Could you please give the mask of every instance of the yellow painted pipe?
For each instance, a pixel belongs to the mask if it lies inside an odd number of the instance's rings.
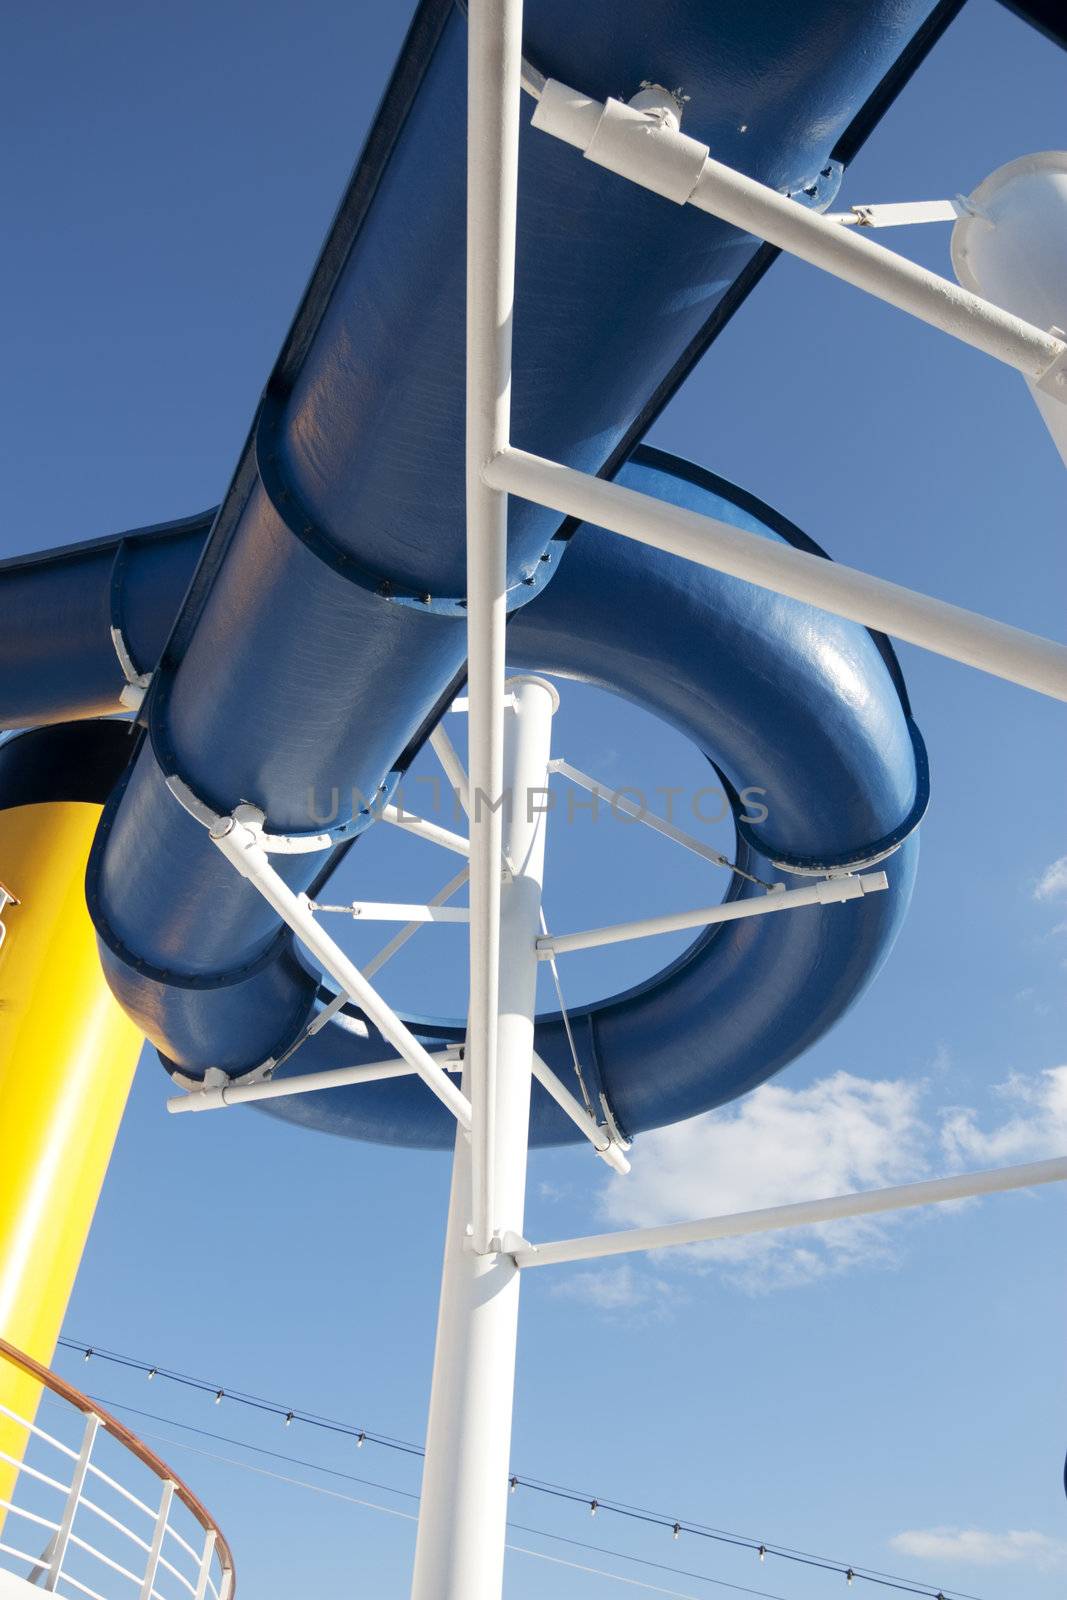
[[[102,809],[98,803],[63,798],[0,808],[0,885],[12,899],[0,911],[4,932],[0,952],[0,1336],[45,1365],[50,1364],[133,1078],[143,1038],[108,991],[83,890],[87,857]],[[40,1395],[40,1384],[0,1360],[0,1404],[32,1421]],[[17,1468],[25,1446],[27,1430],[0,1412],[0,1499],[9,1499]],[[5,758],[14,757],[21,739],[5,747]]]

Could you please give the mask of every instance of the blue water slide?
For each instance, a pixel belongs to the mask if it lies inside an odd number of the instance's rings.
[[[708,928],[668,969],[628,993],[572,1013],[585,1078],[630,1133],[729,1101],[782,1068],[822,1035],[866,987],[889,950],[910,896],[917,851],[916,829],[928,796],[925,755],[892,653],[883,639],[808,607],[584,525],[573,532],[557,577],[535,601],[515,613],[509,625],[509,663],[596,683],[659,715],[692,740],[713,762],[739,819],[748,813],[738,797],[754,784],[762,790],[768,816],[758,824],[737,820],[740,867],[754,876],[798,886],[812,873],[853,868],[885,857],[890,891],[826,911],[813,909]],[[268,1103],[273,1114],[353,1137],[444,1147],[452,1137],[448,1116],[417,1080],[395,1080]],[[785,519],[711,473],[641,446],[617,476],[621,483],[802,549],[818,549]],[[191,524],[185,529],[127,537],[129,571],[141,571],[142,635],[166,628],[164,605],[176,566],[193,567],[204,535]],[[389,1047],[352,1012],[308,1039],[278,1074],[288,1076],[380,1059]],[[100,612],[100,545],[62,553],[54,565],[89,620]],[[567,1080],[573,1071],[560,1017],[538,1019],[536,1049]],[[534,1096],[532,1138],[542,1144],[571,1138],[574,1131],[539,1088]],[[86,626],[79,634],[85,684],[100,681],[110,667],[107,632]],[[462,1021],[409,1016],[408,1023],[431,1049],[462,1039]],[[761,892],[738,874],[726,893],[730,900]],[[375,848],[373,827],[359,837],[359,851]],[[159,587],[152,586],[153,550],[159,551]]]
[[[218,812],[246,799],[261,806],[273,831],[319,832],[308,816],[308,790],[364,797],[332,825],[336,844],[356,838],[464,674],[463,404],[465,18],[452,4],[423,3],[161,657],[143,713],[146,737],[102,821],[86,885],[109,981],[173,1069],[195,1081],[211,1068],[239,1076],[287,1049],[320,1001],[318,986],[265,902],[220,857],[165,782],[172,777]],[[687,731],[737,788],[756,781],[780,794],[763,838],[742,831],[741,850],[757,875],[783,877],[862,861],[906,839],[925,802],[925,774],[892,659],[866,631],[686,566],[516,500],[508,526],[513,661],[604,682]],[[700,473],[632,452],[635,441],[769,258],[753,238],[636,189],[524,125],[521,148],[513,439],[519,445],[727,516],[771,537],[790,536],[770,515]],[[530,2],[524,51],[540,70],[602,97],[657,78],[687,93],[685,128],[722,158],[807,204],[825,204],[841,176],[836,157],[881,107],[951,10],[917,0],[809,0],[792,7],[682,0],[648,4]],[[890,859],[891,892],[826,913],[804,912],[710,929],[665,975],[582,1016],[592,1072],[629,1132],[716,1105],[779,1069],[829,1026],[878,968],[907,900],[915,854],[910,840]],[[419,1086],[399,1081],[282,1105],[295,1117],[362,1137],[433,1146],[449,1131]],[[140,553],[170,538],[171,576],[116,626],[138,664],[186,578],[194,531],[126,542],[131,581]],[[293,1071],[384,1053],[347,1020],[321,1032],[293,1057]],[[24,721],[75,714],[77,649],[44,672]],[[301,889],[328,869],[329,855],[278,858],[289,883]],[[553,1106],[537,1101],[533,1135],[540,1143],[572,1136]],[[543,1020],[538,1049],[562,1067],[558,1022]],[[20,579],[39,586],[61,567],[44,561]],[[427,1039],[454,1037],[455,1027],[419,1024]],[[108,617],[126,585],[110,576]]]

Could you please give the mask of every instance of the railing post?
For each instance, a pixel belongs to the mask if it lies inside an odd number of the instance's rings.
[[[44,1588],[45,1592],[55,1592],[68,1546],[72,1528],[81,1497],[93,1447],[101,1419],[96,1413],[88,1412],[86,1416],[80,1451],[76,1461],[66,1503],[60,1525],[54,1537]]]
[[[170,1509],[176,1487],[172,1480],[166,1479],[163,1484],[163,1489],[142,1585],[139,1600],[152,1600],[153,1591],[165,1534],[167,1529]]]
[[[214,1529],[210,1528],[205,1531],[205,1536],[194,1600],[204,1600],[207,1595],[210,1570],[216,1543],[216,1534]]]

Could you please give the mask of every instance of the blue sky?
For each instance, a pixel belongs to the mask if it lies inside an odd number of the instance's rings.
[[[531,1275],[525,1289],[513,1461],[522,1474],[989,1597],[1061,1595],[1065,1566],[1062,1196],[1047,1191],[739,1251]],[[8,307],[4,555],[186,514],[217,500],[404,31],[407,8],[361,3],[252,4],[70,7],[43,0],[8,28],[5,303]],[[722,1115],[639,1141],[631,1179],[615,1184],[584,1149],[534,1157],[527,1232],[537,1238],[1013,1160],[1067,1148],[1063,986],[1067,933],[1062,712],[1037,696],[902,646],[910,692],[931,753],[933,792],[913,910],[888,966],[861,1006],[776,1084]],[[168,1081],[145,1056],[67,1321],[74,1336],[410,1441],[424,1429],[448,1172],[445,1159],[321,1139],[249,1112],[171,1120],[162,1110]],[[719,471],[776,505],[840,559],[1041,633],[1062,632],[1064,471],[1017,376],[796,262],[780,261],[654,429],[654,441]],[[191,1453],[189,1445],[410,1512],[418,1463],[188,1393],[64,1356],[59,1367],[101,1395],[168,1420],[134,1418],[217,1512],[236,1547],[243,1591],[260,1599],[406,1594],[413,1524]],[[848,173],[841,203],[952,196],[1016,155],[1062,145],[1067,58],[990,0],[972,0]],[[686,906],[722,887],[665,844],[624,834],[632,876],[618,874],[619,835],[604,822],[555,830],[546,880],[546,909],[556,927]],[[586,1512],[521,1490],[511,1504],[518,1523],[797,1600],[825,1595],[839,1580]],[[686,784],[707,769],[675,736],[604,696],[566,688],[557,750],[616,784]],[[454,932],[430,929],[382,977],[390,999],[454,1009],[462,950]],[[454,870],[426,846],[392,837],[360,860],[360,893],[404,898],[433,890]],[[509,1558],[508,1595],[598,1600],[621,1585],[516,1553]],[[586,998],[661,964],[667,943],[577,958],[565,973],[568,1001]],[[712,1585],[516,1532],[516,1542],[687,1595],[713,1594]],[[376,1481],[374,1490],[182,1431],[180,1422]],[[887,236],[897,249],[947,272],[947,230],[936,226]]]

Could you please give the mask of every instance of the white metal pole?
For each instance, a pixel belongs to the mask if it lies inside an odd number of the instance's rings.
[[[415,1069],[406,1058],[398,1058],[247,1084],[236,1083],[185,1092],[167,1099],[166,1108],[170,1114],[196,1113],[267,1100],[298,1096],[337,1088],[382,1081],[397,1077],[415,1075]],[[430,1060],[445,1070],[459,1070],[461,1062],[456,1053],[446,1051],[431,1053]]]
[[[502,833],[499,799],[502,785],[507,565],[507,492],[484,483],[480,469],[509,441],[522,30],[522,0],[470,0],[468,7],[466,475],[470,850],[470,908],[469,1089],[474,1107],[471,1143],[474,1233],[478,1249],[486,1249],[494,1207],[492,1170]]]
[[[411,1600],[499,1600],[502,1585],[520,1272],[509,1253],[477,1253],[471,1235],[471,1147],[460,1133],[456,1143]],[[502,887],[497,1116],[495,1124],[493,1233],[499,1243],[521,1233],[523,1223],[537,970],[535,941],[539,931],[551,720],[558,698],[545,680],[528,678],[515,681],[515,708],[505,714],[504,779],[511,798],[504,839],[511,870]]]
[[[547,81],[533,115],[533,125],[580,148],[587,158],[679,204],[690,204],[762,238],[1008,364],[1035,381],[1056,380],[1063,371],[1065,343],[1049,330],[1037,327],[895,253],[845,229],[837,222],[709,157],[708,147],[681,133],[677,120],[678,104],[669,94],[656,106],[643,95],[641,105],[610,100],[604,105],[557,81]]]
[[[739,529],[723,522],[509,446],[484,469],[488,481],[522,497],[667,552],[834,613],[1059,700],[1067,700],[1067,646],[1035,635],[857,570]]]
[[[1054,334],[1031,324],[865,237],[840,228],[838,224],[737,171],[709,157],[690,197],[690,204],[750,232],[1009,365],[1033,379],[1039,379],[1063,353],[1063,342]]]
[[[514,1257],[521,1268],[558,1264],[673,1246],[687,1245],[906,1209],[1067,1180],[1067,1157],[968,1173],[896,1187],[858,1192],[699,1220],[552,1242],[518,1249]]]
[[[706,926],[804,907],[837,905],[888,888],[888,880],[885,872],[880,872],[829,878],[796,890],[775,889],[760,897],[740,899],[681,913],[670,914],[568,934],[545,936],[538,939],[539,959],[548,959],[567,952]]]

